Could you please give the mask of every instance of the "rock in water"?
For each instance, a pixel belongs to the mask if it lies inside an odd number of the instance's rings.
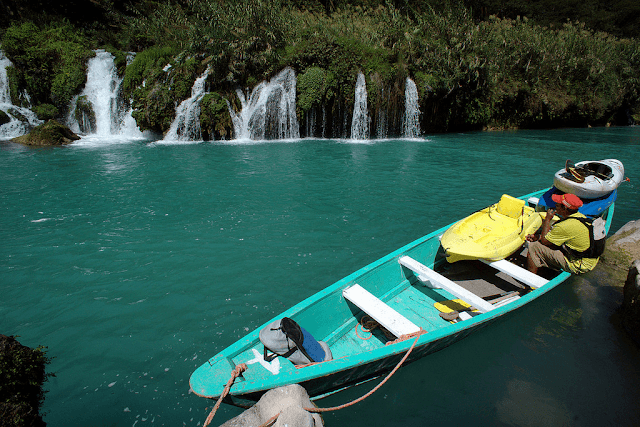
[[[12,141],[26,145],[37,146],[52,146],[65,145],[81,138],[74,133],[67,127],[54,120],[50,120],[45,123],[36,127],[28,134],[12,139]]]
[[[310,408],[315,406],[311,401],[305,389],[301,386],[297,384],[293,384],[270,390],[264,394],[256,404],[238,416],[224,423],[221,427],[246,427],[263,425],[275,415],[280,414],[273,425],[275,427],[322,427],[324,424],[320,415],[316,413],[309,413],[303,408]]]
[[[614,234],[611,238],[607,239],[607,249],[603,257],[603,264],[610,267],[606,271],[609,278],[619,283],[624,281],[623,300],[621,311],[622,325],[632,339],[640,346],[640,224],[640,220],[628,222]],[[627,273],[626,280],[621,275]]]

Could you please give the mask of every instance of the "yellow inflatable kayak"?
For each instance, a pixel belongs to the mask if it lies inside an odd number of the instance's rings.
[[[531,207],[525,205],[525,201],[504,194],[499,202],[473,214],[452,225],[443,235],[441,239],[441,245],[446,250],[447,261],[451,263],[463,260],[485,259],[491,261],[501,260],[515,252],[523,245],[526,235],[534,233],[541,226],[544,212],[537,212]]]

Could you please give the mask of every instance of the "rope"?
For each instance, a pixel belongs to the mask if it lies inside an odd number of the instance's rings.
[[[369,316],[365,314],[355,326],[355,333],[357,337],[363,340],[369,340],[373,335],[373,330],[379,328],[384,334],[387,339],[391,339],[395,336]],[[361,336],[358,332],[358,326],[360,326],[363,332],[368,332],[372,334],[365,338]]]
[[[355,326],[355,333],[360,339],[365,340],[370,339],[373,335],[373,330],[380,325],[374,320],[370,317],[365,315],[360,320]],[[360,326],[363,332],[367,332],[371,334],[367,338],[361,337],[358,331],[358,326]]]
[[[247,369],[247,364],[241,363],[233,370],[231,376],[224,389],[217,402],[209,415],[206,420],[203,427],[207,427],[211,422],[224,397],[227,395],[233,383],[238,376]]]
[[[390,379],[406,360],[412,351],[421,335],[427,332],[421,329],[420,331],[412,334],[404,335],[393,342],[387,343],[388,344],[403,341],[415,335],[417,336],[413,343],[404,356],[392,371],[379,384],[366,394],[352,401],[345,404],[334,407],[326,408],[302,408],[307,411],[315,413],[330,412],[346,408],[362,401],[371,395]]]

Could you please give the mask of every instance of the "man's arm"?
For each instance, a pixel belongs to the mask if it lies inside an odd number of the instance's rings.
[[[553,249],[557,249],[559,247],[554,244],[548,241],[545,237],[551,228],[551,222],[555,214],[555,208],[550,208],[547,212],[542,224],[540,234],[531,234],[526,236],[526,240],[532,242],[537,241],[545,246],[549,247]]]

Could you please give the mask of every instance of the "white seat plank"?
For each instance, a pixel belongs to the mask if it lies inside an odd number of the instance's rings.
[[[407,256],[404,256],[399,259],[399,263],[405,267],[411,270],[417,275],[419,279],[423,281],[427,280],[438,287],[443,288],[453,295],[461,299],[482,312],[488,312],[495,308],[493,305],[476,295],[417,261]]]
[[[515,264],[503,259],[504,260],[494,261],[481,260],[486,264],[533,288],[538,288],[545,285],[549,281]]]
[[[420,331],[420,328],[412,322],[369,292],[357,284],[355,284],[343,290],[344,297],[370,316],[391,333],[397,337],[408,334],[414,333]]]

